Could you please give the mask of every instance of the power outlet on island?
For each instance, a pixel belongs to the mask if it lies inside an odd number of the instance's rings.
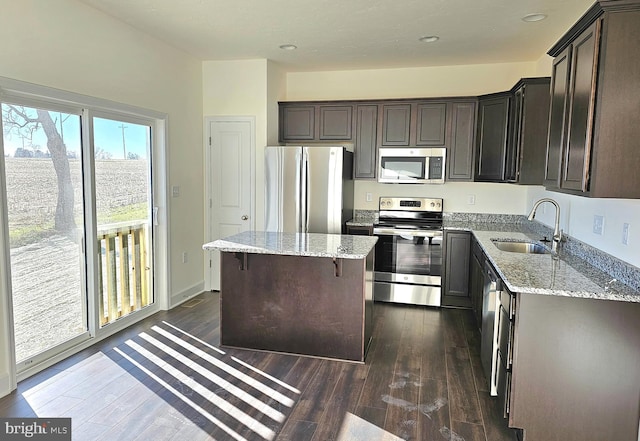
[[[188,263],[188,254],[187,252],[183,252],[182,255],[182,263],[184,264]]]
[[[604,216],[598,215],[594,215],[593,222],[593,228],[592,230],[594,234],[599,235],[603,235],[604,233]]]

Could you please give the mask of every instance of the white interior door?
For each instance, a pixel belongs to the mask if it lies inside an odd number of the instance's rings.
[[[254,117],[237,117],[235,118],[210,118],[208,126],[209,156],[208,179],[210,240],[212,241],[254,228],[254,168],[253,151],[255,151]],[[220,290],[220,256],[218,251],[211,251],[205,260],[209,267],[208,288],[212,290]]]

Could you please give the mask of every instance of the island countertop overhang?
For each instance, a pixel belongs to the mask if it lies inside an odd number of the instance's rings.
[[[252,231],[246,231],[237,234],[210,242],[203,245],[203,250],[217,250],[225,252],[238,252],[243,253],[319,257],[325,257],[347,259],[364,259],[375,246],[378,238],[374,236],[363,236],[316,233],[295,233]]]

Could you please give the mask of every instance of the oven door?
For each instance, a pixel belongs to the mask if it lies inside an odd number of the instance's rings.
[[[389,229],[375,227],[374,233],[378,238],[375,250],[375,281],[394,282],[441,286],[442,252],[443,235],[441,229],[436,231]]]

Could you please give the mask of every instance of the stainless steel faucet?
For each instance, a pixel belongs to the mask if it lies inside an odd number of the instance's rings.
[[[559,226],[560,214],[560,207],[558,203],[554,200],[550,198],[543,198],[534,203],[532,210],[528,216],[528,220],[531,221],[534,219],[537,209],[539,205],[545,202],[549,202],[555,206],[555,224],[553,236],[552,247],[552,251],[557,254],[558,244],[562,241],[563,235],[562,231]]]

